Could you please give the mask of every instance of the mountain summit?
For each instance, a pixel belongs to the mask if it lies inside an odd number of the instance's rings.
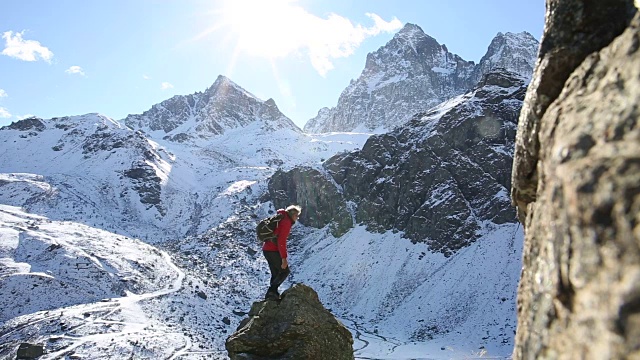
[[[212,86],[203,92],[199,92],[189,95],[177,95],[154,106],[140,115],[129,115],[123,121],[126,125],[135,130],[141,130],[162,137],[167,140],[182,142],[195,137],[205,138],[222,134],[231,129],[244,127],[256,121],[262,121],[264,127],[273,128],[287,128],[300,133],[300,130],[289,118],[282,114],[272,99],[265,101],[259,99],[226,77],[220,74]]]
[[[527,78],[531,76],[539,43],[528,33],[515,34],[509,33],[504,34],[500,33],[496,36],[479,64],[465,60],[450,51],[424,32],[418,25],[406,24],[386,45],[367,56],[366,65],[359,78],[351,83],[342,93],[335,108],[322,108],[316,117],[310,119],[303,129],[308,132],[361,131],[384,132],[408,121],[413,115],[473,89],[482,77],[493,69],[502,68],[514,72]]]
[[[504,33],[499,32],[489,45],[486,53],[481,60],[476,72],[476,77],[479,81],[483,75],[497,68],[504,68],[527,77],[531,77],[535,63],[539,43],[529,32],[513,33]]]

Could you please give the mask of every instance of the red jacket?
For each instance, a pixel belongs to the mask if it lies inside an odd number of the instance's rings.
[[[263,247],[263,251],[278,251],[283,259],[287,258],[287,238],[290,232],[292,225],[292,221],[288,214],[284,209],[280,209],[276,213],[284,215],[282,220],[278,224],[273,234],[277,235],[277,244],[271,241],[265,241]]]

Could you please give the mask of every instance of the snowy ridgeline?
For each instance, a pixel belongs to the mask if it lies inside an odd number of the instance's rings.
[[[251,236],[221,242],[229,228],[250,230],[253,222],[236,217],[203,237],[182,240],[169,248],[173,255],[135,239],[72,222],[62,222],[27,213],[18,208],[2,205],[0,209],[2,283],[0,343],[0,356],[11,354],[11,344],[25,341],[44,342],[48,352],[44,358],[52,359],[71,354],[87,359],[110,357],[159,358],[226,358],[224,339],[233,332],[252,302],[260,298],[267,282],[266,264]],[[290,282],[303,282],[316,288],[324,304],[354,333],[356,357],[394,359],[423,357],[434,358],[462,358],[482,355],[504,357],[510,355],[515,327],[515,287],[519,271],[522,233],[514,224],[495,227],[474,244],[449,258],[429,252],[425,246],[413,244],[396,233],[371,234],[359,226],[337,240],[325,230],[315,230],[296,225],[291,246],[293,275]]]
[[[24,207],[30,211],[61,220],[81,221],[86,224],[140,238],[148,242],[162,241],[203,232],[226,219],[229,208],[233,207],[233,197],[221,195],[248,189],[248,185],[263,184],[277,168],[289,168],[302,164],[317,165],[336,153],[360,149],[371,133],[342,133],[311,135],[285,129],[276,132],[264,131],[260,120],[239,128],[228,129],[225,135],[194,139],[186,144],[163,139],[161,134],[146,134],[126,128],[118,122],[99,114],[33,120],[30,127],[16,128],[3,128],[0,132],[0,143],[3,147],[0,157],[0,203]]]

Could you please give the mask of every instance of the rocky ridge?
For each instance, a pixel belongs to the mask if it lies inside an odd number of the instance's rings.
[[[475,90],[443,104],[425,113],[418,114],[408,123],[387,134],[372,136],[360,151],[340,154],[328,159],[323,165],[324,174],[314,169],[294,169],[286,173],[276,173],[269,183],[269,192],[276,207],[294,202],[312,210],[310,217],[301,217],[301,221],[310,226],[321,227],[330,225],[335,236],[339,236],[357,224],[365,224],[370,231],[381,232],[389,230],[400,231],[415,242],[426,242],[432,250],[449,256],[478,238],[488,224],[516,223],[516,218],[508,197],[513,147],[518,116],[526,89],[525,78],[505,70],[497,70],[486,75]]]

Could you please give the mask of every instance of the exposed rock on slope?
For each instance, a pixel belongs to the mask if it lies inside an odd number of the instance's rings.
[[[309,287],[301,284],[296,284],[282,294],[282,301],[262,301],[254,303],[247,319],[243,320],[236,332],[227,339],[226,346],[230,359],[260,359],[271,358],[295,360],[300,359],[354,359],[353,350],[353,339],[351,333],[327,310],[323,307],[315,291]]]
[[[351,219],[342,208],[352,212],[356,223],[365,224],[372,231],[398,230],[414,241],[428,243],[431,249],[449,255],[478,238],[481,229],[489,223],[499,224],[516,221],[508,196],[510,170],[517,119],[525,92],[525,79],[504,69],[484,76],[478,89],[415,117],[412,121],[390,133],[371,137],[361,151],[339,154],[322,164],[333,181],[329,182],[311,174],[312,170],[297,169],[287,173],[287,180],[280,179],[285,174],[271,180],[269,187],[271,198],[277,200],[279,205],[294,201],[302,201],[308,208],[323,209],[339,209],[338,218],[345,220],[339,227],[345,227]],[[330,217],[322,216],[312,220],[314,213],[310,213],[300,221],[307,225],[321,227],[334,221]],[[333,196],[319,197],[304,189],[316,188],[321,185]]]
[[[68,209],[70,203],[60,204],[59,212],[65,212],[63,218],[70,219],[82,212],[89,212],[91,217],[97,213],[106,212],[106,218],[120,217],[116,214],[126,208],[136,208],[140,203],[153,217],[165,216],[166,208],[161,202],[161,184],[164,170],[168,167],[167,161],[169,157],[166,152],[153,144],[140,131],[132,131],[100,113],[47,119],[27,118],[0,129],[0,141],[12,144],[0,159],[0,172],[33,173],[47,176],[46,181],[55,188],[43,197],[35,198],[27,204],[13,204],[31,209],[52,206],[63,196],[74,197],[72,209]],[[103,211],[118,202],[120,211]],[[103,195],[101,199],[85,193],[96,191]],[[19,176],[11,181],[22,181],[23,177]],[[80,183],[79,189],[72,189],[75,183]],[[97,226],[97,220],[88,222]],[[36,202],[47,202],[45,206]],[[133,219],[125,218],[124,223]]]
[[[605,359],[640,358],[640,114],[638,107],[640,100],[640,14],[627,26],[634,10],[632,1],[593,1],[551,0],[546,3],[553,11],[549,11],[542,44],[541,58],[521,116],[514,166],[513,199],[525,224],[524,265],[518,298],[518,323],[514,359],[537,359],[546,358]]]
[[[276,208],[284,208],[292,203],[299,204],[304,208],[299,221],[309,226],[320,228],[331,223],[333,235],[338,237],[347,232],[354,224],[352,217],[344,197],[338,189],[332,177],[315,169],[306,167],[293,169],[287,172],[279,170],[271,177],[268,187],[273,202]]]
[[[484,75],[497,68],[504,68],[528,78],[533,68],[538,46],[537,40],[527,33],[499,33],[492,42],[486,54],[478,65],[471,61],[465,61],[459,56],[450,52],[445,45],[441,45],[433,38],[425,34],[420,27],[412,24],[407,24],[384,46],[367,56],[365,68],[359,78],[351,83],[342,93],[335,108],[322,108],[316,117],[308,121],[304,128],[308,132],[321,132],[363,130],[389,130],[410,120],[413,115],[426,110],[442,102],[471,90]]]

